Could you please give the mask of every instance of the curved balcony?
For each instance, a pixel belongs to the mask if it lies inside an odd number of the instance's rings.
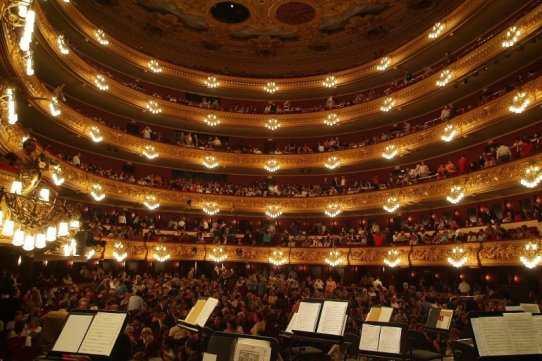
[[[152,261],[154,247],[159,244],[166,246],[171,256],[170,260],[195,261],[212,261],[213,248],[221,248],[227,257],[225,262],[264,263],[270,263],[269,258],[275,250],[281,250],[287,261],[285,265],[291,264],[314,265],[328,265],[325,261],[331,250],[339,250],[344,261],[337,266],[386,266],[384,260],[392,247],[350,247],[328,248],[303,248],[299,247],[291,248],[282,247],[278,248],[261,246],[253,246],[164,243],[136,241],[124,241],[128,255],[126,260],[139,260]],[[510,240],[505,241],[470,242],[462,244],[467,256],[465,267],[510,266],[521,266],[520,257],[522,251],[529,240]],[[397,267],[440,266],[451,266],[447,260],[455,244],[436,245],[399,246],[394,248],[400,252],[400,261]],[[106,245],[98,250],[92,259],[113,259],[115,239],[105,239]]]
[[[203,123],[208,113],[208,110],[185,106],[147,96],[129,87],[110,80],[108,93],[113,95],[119,99],[136,106],[145,109],[149,100],[153,100],[158,103],[164,115],[186,118],[195,122]],[[469,54],[450,66],[455,78],[459,78],[481,64],[487,61],[502,51],[501,40],[503,34],[491,40],[480,48],[473,54]],[[439,74],[435,74],[415,84],[390,95],[394,99],[396,107],[400,107],[434,91]],[[332,112],[328,111],[316,114],[279,114],[275,116],[280,120],[283,128],[304,127],[312,125],[321,124],[326,116]],[[384,98],[335,111],[340,118],[342,122],[353,122],[361,117],[379,112]],[[224,125],[243,127],[262,127],[265,119],[249,114],[245,114],[221,112],[215,112]],[[95,70],[74,54],[62,59],[71,69],[77,69],[78,75],[88,83],[92,83],[96,75]],[[526,37],[537,29],[542,22],[542,5],[538,11],[534,11],[518,21],[518,26],[525,30],[522,36]],[[38,21],[42,27],[42,32],[51,45],[55,35],[40,15]],[[52,47],[53,51],[60,52],[56,47]]]
[[[404,44],[388,55],[394,59],[394,65],[400,64],[417,53],[423,48],[435,42],[425,33],[413,39],[407,39],[408,35],[403,33],[403,39],[396,39]],[[196,86],[205,86],[204,83],[209,73],[167,63],[161,61],[160,63],[163,69],[162,74]],[[446,28],[441,37],[442,38],[454,31],[470,16],[482,6],[484,2],[464,2],[441,21],[446,22]],[[110,39],[108,50],[142,69],[147,69],[150,56],[122,43],[116,39]],[[77,7],[69,4],[62,4],[57,6],[65,15],[69,22],[88,38],[93,40],[96,26],[86,17],[81,12]],[[336,73],[337,78],[344,84],[356,82],[377,73],[378,60]],[[253,78],[220,75],[221,87],[234,90],[256,90],[261,91],[266,82],[265,80],[257,80]],[[276,81],[281,90],[287,92],[298,90],[321,88],[322,76],[310,76],[290,79],[281,79]]]

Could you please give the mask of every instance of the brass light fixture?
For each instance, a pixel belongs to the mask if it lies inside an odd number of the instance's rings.
[[[449,142],[453,140],[457,133],[457,132],[454,125],[450,123],[446,125],[441,136],[441,139],[446,142]]]
[[[431,29],[428,35],[428,38],[433,39],[434,39],[440,36],[444,30],[445,30],[446,26],[444,22],[438,22],[434,24],[434,25]]]
[[[154,247],[154,259],[157,261],[162,263],[168,260],[171,256],[166,246],[162,244],[160,244]]]
[[[398,209],[400,208],[400,204],[398,198],[394,196],[387,198],[386,202],[383,207],[384,210],[389,213],[394,213]]]
[[[342,211],[341,206],[337,203],[332,203],[327,205],[325,210],[324,211],[325,214],[329,217],[333,218],[339,215]]]
[[[157,101],[153,100],[149,100],[146,104],[146,106],[145,106],[148,111],[153,114],[158,114],[162,112],[162,110]]]
[[[456,204],[461,201],[464,197],[465,196],[464,189],[461,185],[453,185],[450,189],[450,191],[446,198],[450,203],[455,204]]]
[[[521,35],[521,31],[520,28],[516,26],[511,26],[506,33],[502,42],[502,47],[505,48],[511,47],[515,45],[518,40],[520,35]]]
[[[330,156],[326,161],[324,164],[325,167],[331,170],[332,170],[340,166],[340,160],[338,157],[334,156]]]
[[[334,126],[338,124],[339,122],[339,118],[337,114],[335,113],[330,113],[325,117],[324,124],[328,126]]]
[[[524,266],[530,269],[534,268],[539,265],[542,260],[542,256],[540,250],[539,244],[533,241],[529,241],[520,252],[520,260]]]
[[[100,130],[97,126],[91,126],[88,133],[93,142],[98,143],[102,141],[103,139],[103,137]]]
[[[211,260],[212,261],[218,263],[224,262],[227,258],[228,257],[225,251],[222,247],[213,247],[209,255],[209,257]]]
[[[386,146],[384,151],[382,154],[382,155],[384,158],[389,160],[394,158],[398,153],[398,150],[396,145],[395,144],[391,144]]]
[[[150,60],[149,60],[147,65],[151,72],[156,73],[161,73],[163,70],[164,69],[160,66],[158,61],[153,59],[152,59]]]
[[[388,56],[382,58],[376,68],[377,68],[378,71],[384,71],[389,68],[389,67],[391,64],[391,60]]]
[[[13,125],[18,121],[18,115],[16,111],[16,107],[14,90],[10,87],[6,87],[3,94],[0,98],[0,104],[2,108],[7,115],[8,124]]]
[[[218,125],[221,123],[218,117],[214,114],[208,114],[204,120],[205,123],[209,126],[213,127]]]
[[[157,158],[159,155],[154,146],[150,145],[146,145],[143,150],[142,153],[145,157],[151,160]]]
[[[288,262],[288,260],[283,251],[279,249],[277,249],[273,251],[269,257],[269,262],[275,266],[280,266]]]
[[[109,41],[105,33],[102,29],[96,29],[94,35],[99,44],[105,46],[109,45]]]
[[[264,167],[265,170],[272,173],[275,172],[280,169],[280,163],[275,159],[270,159],[265,162]]]
[[[542,173],[539,166],[537,165],[529,165],[525,170],[525,171],[524,175],[520,181],[520,184],[528,188],[534,188],[539,185],[542,180]]]
[[[454,246],[449,255],[447,259],[450,264],[455,267],[458,268],[462,267],[467,261],[468,259],[467,254],[463,247],[459,244],[455,245],[457,246]]]
[[[334,267],[343,263],[343,260],[341,252],[337,250],[331,250],[328,255],[325,259],[325,262],[332,267]]]
[[[91,186],[91,191],[90,193],[94,200],[98,201],[98,202],[103,200],[105,197],[106,196],[102,186],[98,183],[96,183]]]
[[[153,210],[157,209],[160,205],[156,196],[154,195],[146,195],[144,198],[144,205],[151,210]]]
[[[268,93],[273,94],[279,89],[276,83],[272,81],[269,82],[268,81],[264,87],[264,90]]]
[[[335,76],[331,75],[328,75],[323,82],[324,87],[329,88],[334,88],[336,87],[338,82]]]
[[[436,80],[436,85],[439,87],[443,87],[445,86],[450,82],[452,78],[452,74],[450,70],[448,69],[446,69],[441,72],[437,81]]]
[[[63,55],[68,55],[70,51],[67,45],[64,35],[62,35],[62,34],[58,36],[57,39],[56,43],[59,50]]]
[[[206,86],[208,88],[213,89],[211,88],[216,88],[220,86],[220,82],[218,81],[216,77],[212,76],[208,76],[204,83]]]
[[[282,215],[283,211],[281,206],[279,205],[267,205],[265,210],[265,214],[269,217],[272,218],[276,218]]]
[[[514,96],[511,104],[509,107],[509,111],[518,114],[523,113],[530,103],[530,99],[527,93],[523,91],[518,91],[515,96]]]
[[[388,98],[385,98],[382,104],[380,109],[384,112],[389,112],[395,106],[395,102],[394,98],[390,97],[386,97]]]
[[[383,260],[386,265],[392,268],[396,267],[400,263],[401,259],[401,255],[400,251],[395,248],[391,248],[387,253],[387,255]]]
[[[211,169],[216,168],[219,164],[216,158],[217,157],[215,157],[211,155],[208,155],[203,158],[202,163],[205,167]]]
[[[212,216],[220,212],[220,210],[216,202],[205,202],[202,209],[203,211],[204,212],[209,215]]]
[[[274,131],[281,127],[281,124],[279,120],[275,118],[271,118],[273,119],[268,119],[265,124],[265,127],[270,130],[273,131]]]
[[[113,246],[114,250],[113,252],[113,256],[118,262],[122,262],[123,261],[127,258],[128,254],[126,245],[121,241],[116,241]]]

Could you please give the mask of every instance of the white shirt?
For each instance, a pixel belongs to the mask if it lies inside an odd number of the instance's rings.
[[[471,289],[471,287],[466,281],[462,281],[459,285],[459,287],[458,288],[461,293],[469,293]]]
[[[144,305],[144,301],[140,296],[136,295],[132,295],[129,299],[128,304],[128,311],[139,310],[143,309]]]

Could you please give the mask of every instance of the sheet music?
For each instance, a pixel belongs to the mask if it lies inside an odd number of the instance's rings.
[[[94,317],[94,314],[69,314],[61,333],[53,346],[52,351],[72,353],[77,353],[85,335]]]
[[[122,328],[126,317],[126,313],[120,313],[98,312],[95,316],[81,345],[78,353],[109,356],[115,344],[119,334],[122,332]]]
[[[290,333],[292,333],[293,328],[296,323],[298,315],[298,313],[294,313],[291,318],[289,323],[288,324],[286,329],[285,332]]]
[[[372,307],[369,311],[369,313],[368,313],[365,321],[367,322],[369,321],[374,322],[378,322],[381,310],[381,308],[379,307]]]
[[[528,313],[504,313],[503,316],[505,320],[515,352],[515,354],[537,354],[541,353],[538,342],[533,342],[536,337],[536,331],[534,325],[532,314]]]
[[[313,302],[301,302],[298,312],[296,323],[293,329],[294,330],[310,332],[314,332],[316,327],[320,310],[322,304]]]
[[[271,357],[271,347],[268,341],[252,339],[244,338],[239,338],[235,347],[235,349],[233,361],[270,361]]]
[[[360,350],[377,352],[378,350],[380,334],[381,330],[381,326],[364,323],[362,326],[360,341],[359,348]]]
[[[396,327],[382,326],[381,328],[379,342],[378,347],[378,351],[387,353],[398,354],[402,351],[400,349],[401,343],[401,333],[402,329],[400,327]]]
[[[202,361],[216,361],[217,359],[217,355],[205,352],[204,351]]]
[[[378,318],[378,322],[390,322],[392,316],[393,310],[393,308],[387,307],[381,307],[380,309],[380,313]]]
[[[535,313],[540,313],[540,310],[538,304],[520,303],[520,307],[524,312]]]
[[[506,324],[504,317],[499,316],[495,317],[480,317],[471,319],[471,321],[478,350],[480,356],[491,356],[512,355],[514,354],[514,350]]]
[[[453,315],[453,310],[441,309],[440,312],[437,322],[435,327],[440,329],[449,330],[451,322]]]
[[[520,311],[524,312],[523,308],[520,306],[505,306],[505,310],[508,311]]]
[[[539,347],[542,349],[542,316],[533,316],[533,324],[535,329],[537,333]]]
[[[348,302],[332,301],[324,301],[321,314],[320,319],[318,324],[317,333],[331,334],[332,335],[342,336],[344,327],[344,323],[348,306]]]
[[[206,300],[200,298],[192,308],[185,319],[185,323],[195,324],[197,318],[204,306],[205,306]]]
[[[204,327],[211,314],[215,308],[218,304],[219,300],[211,297],[209,297],[206,301],[201,311],[197,317],[195,324],[200,325],[198,326]]]

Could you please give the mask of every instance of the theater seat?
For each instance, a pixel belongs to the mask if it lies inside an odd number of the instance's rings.
[[[473,346],[467,344],[463,342],[457,341],[452,341],[451,344],[452,352],[454,361],[477,361],[478,357],[476,351]]]
[[[439,360],[443,361],[443,355],[439,353],[428,350],[427,343],[425,335],[421,332],[412,330],[408,330],[407,338],[409,349],[410,355],[410,359],[414,361],[424,361]]]

